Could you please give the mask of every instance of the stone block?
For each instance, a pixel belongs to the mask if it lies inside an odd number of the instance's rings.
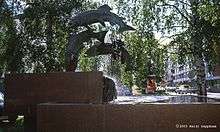
[[[132,132],[159,132],[163,131],[174,132],[191,132],[189,131],[198,132],[219,132],[220,130],[220,104],[135,104],[137,105],[123,104],[42,104],[38,106],[38,116],[37,120],[38,132],[58,132],[62,130],[64,132],[72,131],[76,132],[80,131],[81,132]]]
[[[37,112],[38,110],[37,119],[37,131],[40,132],[104,132],[104,105],[98,104],[39,104],[38,107]]]
[[[103,76],[102,72],[61,72],[59,73],[53,73],[31,74],[10,74],[6,75],[5,84],[6,88],[5,103],[5,109],[6,113],[20,114],[29,116],[36,113],[36,105],[40,103],[54,102],[61,103],[102,103],[103,87]]]

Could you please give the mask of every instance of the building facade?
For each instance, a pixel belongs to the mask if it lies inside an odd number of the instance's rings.
[[[176,64],[169,60],[168,59],[167,64],[166,76],[165,79],[167,80],[168,84],[168,86],[177,86],[183,84],[187,84],[193,86],[195,85],[195,79],[193,71],[188,64],[182,65]],[[220,92],[220,64],[215,66],[213,71],[212,72],[208,72],[208,69],[205,63],[205,69],[207,84],[209,86],[206,86],[211,88],[212,89],[216,89],[213,91],[217,91],[216,90]]]

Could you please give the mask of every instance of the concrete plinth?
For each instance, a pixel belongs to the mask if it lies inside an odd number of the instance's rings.
[[[5,103],[5,112],[8,114],[14,114],[27,115],[28,117],[36,115],[36,108],[37,104],[42,103],[52,102],[67,103],[102,103],[103,87],[103,77],[102,72],[87,72],[83,73],[83,72],[78,73],[70,72],[60,73],[56,73],[34,74],[10,74],[6,75],[5,84],[6,88]]]
[[[164,131],[173,132],[177,131],[186,132],[192,131],[195,132],[208,132],[206,131],[219,132],[220,130],[220,104],[155,104],[122,105],[108,104],[104,105],[100,104],[93,105],[89,104],[39,104],[38,109],[37,122],[38,132],[61,132],[59,131],[67,132],[71,131],[78,132],[140,132],[155,132]]]
[[[81,105],[75,104],[41,104],[43,105],[38,105],[37,123],[37,127],[39,132],[104,132],[103,127],[104,129],[104,106],[99,104],[95,105],[89,104],[79,104]]]

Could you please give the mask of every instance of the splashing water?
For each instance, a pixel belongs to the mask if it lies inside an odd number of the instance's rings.
[[[132,94],[128,87],[122,83],[122,82],[114,77],[113,77],[107,75],[103,75],[106,77],[114,81],[117,93],[117,96],[131,96]]]

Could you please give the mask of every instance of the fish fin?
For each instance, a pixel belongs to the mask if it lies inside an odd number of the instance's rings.
[[[97,45],[94,45],[87,50],[85,54],[86,54],[90,57],[93,57],[98,55],[100,53],[98,51],[99,45],[95,44]]]
[[[130,30],[136,30],[132,27],[127,25],[124,26],[119,28],[119,32],[122,32]]]
[[[121,63],[124,64],[127,62],[128,62],[129,54],[127,50],[123,47],[121,51]]]
[[[124,17],[120,17],[119,16],[120,20],[125,20],[125,18]]]
[[[105,27],[106,27],[106,26],[105,22],[100,21],[100,24]]]
[[[93,29],[87,25],[85,27],[89,30],[87,31],[91,31],[92,33]]]
[[[112,25],[113,26],[117,24],[113,22],[109,22],[111,26]]]
[[[103,31],[98,33],[97,32],[98,36],[97,39],[102,43],[104,43],[104,40],[106,35],[108,31]]]
[[[106,4],[101,6],[97,9],[100,10],[110,12],[111,9],[112,11],[112,8],[111,8]]]

